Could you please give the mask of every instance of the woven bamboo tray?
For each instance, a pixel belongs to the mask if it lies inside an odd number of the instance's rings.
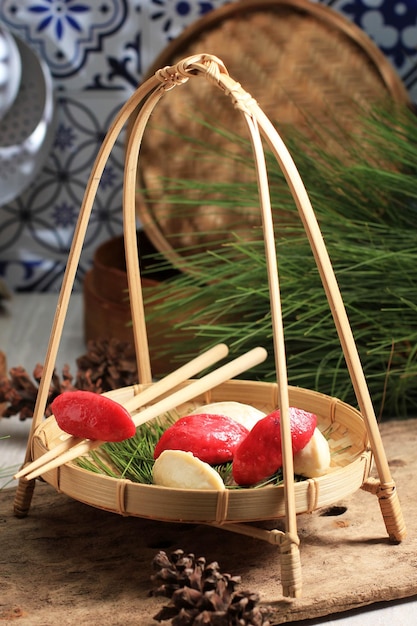
[[[54,417],[44,420],[46,403],[66,314],[85,235],[101,176],[115,142],[127,122],[136,116],[126,153],[123,201],[125,250],[132,320],[140,385],[115,391],[113,397],[124,404],[137,399],[160,384],[152,379],[137,246],[135,204],[136,174],[141,142],[148,120],[157,104],[174,89],[193,81],[206,81],[223,92],[225,107],[231,103],[245,121],[253,150],[255,169],[258,183],[270,296],[277,382],[269,383],[230,380],[245,370],[231,374],[228,364],[194,382],[189,380],[173,393],[167,389],[162,401],[180,413],[187,412],[184,402],[202,403],[225,399],[245,402],[267,410],[280,406],[284,486],[216,492],[177,490],[113,479],[83,470],[58,458],[59,470],[38,470],[45,480],[75,499],[116,513],[175,521],[203,522],[259,538],[279,546],[281,557],[281,579],[284,595],[296,597],[301,594],[301,568],[298,545],[297,514],[330,504],[362,487],[377,495],[387,532],[392,541],[400,541],[406,533],[395,485],[391,475],[368,390],[342,299],[325,245],[312,207],[301,179],[289,152],[276,130],[252,97],[230,76],[221,59],[204,53],[183,60],[174,66],[160,69],[134,93],[116,117],[105,138],[90,176],[72,244],[55,315],[34,413],[25,462],[27,468],[58,446],[61,434]],[[285,346],[274,232],[263,141],[268,143],[285,175],[310,242],[333,316],[358,402],[359,411],[337,400],[312,391],[289,387],[287,382]],[[321,429],[331,429],[330,444],[334,453],[332,470],[321,478],[296,483],[294,477],[289,410],[291,405],[317,412]],[[29,471],[20,479],[15,499],[15,514],[23,517],[29,510],[34,484]],[[247,521],[270,520],[278,517],[285,518],[285,532],[248,525]],[[142,420],[156,418],[154,405],[148,403],[136,416]],[[245,355],[243,359],[247,370],[261,361]],[[379,478],[371,481],[368,475],[374,458]],[[252,351],[263,355],[265,351],[260,347]],[[226,367],[228,376],[217,374]],[[95,442],[83,443],[88,450]]]
[[[72,463],[43,474],[43,478],[59,491],[88,504],[125,515],[157,519],[167,521],[200,522],[222,524],[229,522],[242,522],[277,519],[285,516],[284,486],[255,489],[237,489],[208,493],[203,491],[170,489],[111,478],[87,471]],[[365,424],[359,412],[341,401],[316,392],[299,388],[289,388],[290,404],[317,414],[320,430],[331,432],[329,443],[332,454],[331,472],[321,477],[295,483],[295,504],[297,514],[304,513],[326,506],[357,491],[362,485],[365,476],[369,475],[371,456]],[[276,384],[236,380],[227,382],[191,402],[177,408],[178,416],[185,415],[200,405],[218,401],[229,400],[244,401],[266,412],[272,411],[278,404],[278,390]],[[56,424],[55,417],[50,417],[38,428],[33,437],[32,457],[37,458],[58,444],[63,433]],[[107,394],[122,404],[140,390],[130,386]]]
[[[180,59],[205,50],[221,58],[234,78],[240,81],[250,93],[256,94],[257,101],[285,139],[296,131],[306,138],[306,149],[311,142],[334,154],[350,156],[349,146],[359,141],[366,111],[382,101],[409,102],[406,89],[387,59],[367,35],[354,24],[331,8],[305,0],[241,0],[212,11],[192,25],[162,51],[150,68],[149,76],[161,67],[174,64]],[[227,239],[227,232],[238,232],[241,237],[253,237],[253,226],[259,226],[259,212],[237,206],[233,212],[216,204],[214,190],[211,198],[204,189],[204,196],[196,196],[201,203],[191,209],[169,203],[161,179],[227,182],[247,181],[252,174],[237,161],[223,156],[223,150],[233,150],[224,135],[216,135],[202,124],[201,119],[245,138],[244,126],[223,103],[221,94],[209,92],[209,86],[193,83],[186,94],[175,93],[154,112],[142,146],[143,162],[138,174],[137,212],[146,233],[156,248],[182,271],[188,271],[187,248],[194,247],[218,249],[218,240]],[[212,145],[216,158],[196,159],[194,140]],[[178,136],[189,137],[177,152]],[[191,194],[183,190],[182,199]]]

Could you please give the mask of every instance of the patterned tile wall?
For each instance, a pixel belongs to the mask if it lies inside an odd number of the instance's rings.
[[[75,223],[91,165],[110,121],[141,80],[148,67],[168,42],[205,13],[225,4],[225,0],[195,1],[189,0],[76,0],[0,0],[0,22],[28,45],[46,62],[52,76],[56,97],[57,118],[53,143],[43,168],[33,183],[11,202],[0,207],[0,274],[13,291],[54,291],[59,290]],[[322,4],[330,6],[361,27],[375,42],[394,66],[404,82],[413,100],[417,103],[417,0],[323,0]],[[121,197],[123,142],[122,137],[106,168],[88,230],[75,288],[80,290],[85,272],[89,269],[94,251],[101,242],[121,233]]]

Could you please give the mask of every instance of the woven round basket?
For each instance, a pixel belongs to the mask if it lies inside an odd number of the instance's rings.
[[[97,507],[125,515],[172,521],[217,523],[258,521],[285,517],[284,486],[253,489],[235,489],[207,492],[203,491],[174,489],[136,483],[126,480],[112,478],[85,470],[72,462],[43,474],[43,478],[56,489],[75,499]],[[358,411],[339,400],[308,390],[290,387],[290,405],[316,413],[320,430],[327,434],[332,457],[331,468],[327,474],[317,478],[300,481],[295,484],[295,504],[297,514],[310,512],[318,508],[328,506],[358,490],[370,472],[371,456],[366,428],[363,419]],[[278,406],[277,384],[236,380],[227,382],[191,402],[177,408],[178,416],[185,415],[204,403],[227,400],[243,401],[265,412],[270,412]],[[52,415],[38,428],[33,438],[33,458],[37,458],[58,444],[63,434]],[[136,392],[132,386],[107,394],[122,404]]]
[[[222,61],[213,55],[202,53],[182,60],[174,66],[161,68],[134,93],[117,115],[106,136],[92,170],[81,209],[58,301],[32,422],[26,457],[15,499],[15,513],[21,516],[28,512],[34,479],[40,475],[57,489],[80,501],[115,513],[162,520],[209,523],[280,545],[283,595],[300,596],[301,583],[296,515],[332,504],[363,486],[377,494],[388,534],[394,540],[402,540],[405,530],[397,494],[383,446],[373,407],[348,319],[328,253],[306,190],[290,153],[271,122],[253,98],[229,73]],[[137,166],[143,135],[153,111],[180,86],[205,81],[222,92],[225,106],[231,105],[244,121],[253,151],[267,268],[277,381],[270,383],[236,379],[266,359],[266,351],[260,346],[193,381],[194,376],[227,356],[226,346],[216,345],[159,381],[154,381],[151,368],[148,336],[140,273],[135,208]],[[139,385],[110,392],[111,397],[128,408],[136,426],[172,411],[182,415],[207,402],[233,400],[249,404],[267,412],[279,407],[282,460],[284,486],[245,489],[199,490],[176,489],[136,483],[81,469],[72,460],[102,443],[88,440],[81,442],[71,437],[61,442],[62,434],[53,416],[43,420],[61,336],[83,244],[100,179],[117,138],[131,117],[135,118],[127,149],[124,172],[123,217],[126,264]],[[308,390],[288,386],[284,335],[274,226],[270,200],[264,142],[268,144],[286,177],[309,240],[333,317],[358,403],[359,411],[336,399]],[[317,414],[319,427],[328,436],[332,455],[332,467],[324,477],[295,481],[289,406],[294,406]],[[280,518],[285,518],[285,531],[265,529],[244,523]],[[369,483],[372,458],[380,479]],[[67,450],[61,454],[62,443]]]
[[[360,137],[366,110],[385,100],[408,102],[407,92],[388,60],[364,32],[333,9],[307,0],[242,0],[224,6],[207,14],[170,43],[155,60],[147,75],[153,75],[156,70],[202,50],[222,58],[232,76],[241,82],[250,93],[255,94],[259,105],[285,138],[296,133],[305,137],[307,148],[310,141],[330,152],[349,156],[349,146]],[[219,249],[218,241],[227,239],[229,231],[243,238],[253,237],[253,226],[259,226],[259,212],[237,205],[233,212],[217,203],[216,190],[198,192],[198,181],[227,183],[251,180],[252,172],[241,166],[239,159],[231,159],[223,154],[231,150],[228,136],[213,133],[202,121],[240,136],[246,137],[243,125],[223,103],[221,94],[212,94],[208,86],[193,83],[185,96],[176,92],[154,112],[142,146],[143,159],[138,174],[137,212],[146,234],[158,250],[182,271],[188,271],[187,254],[194,248]],[[192,192],[183,190],[178,201],[170,202],[166,180],[197,180]],[[216,157],[196,158],[196,147],[208,145]],[[180,199],[193,198],[191,209]],[[181,151],[175,149],[182,137]]]

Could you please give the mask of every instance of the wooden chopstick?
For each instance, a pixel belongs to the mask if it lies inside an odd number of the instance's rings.
[[[267,353],[264,348],[257,347],[199,379],[195,380],[185,387],[171,394],[157,403],[146,408],[132,418],[137,427],[152,419],[201,394],[257,365],[266,359]],[[76,458],[106,443],[102,441],[85,440],[77,444],[56,458],[31,471],[31,467],[27,466],[31,472],[26,475],[26,480],[31,480]]]
[[[224,344],[219,344],[206,351],[166,376],[135,395],[122,405],[130,412],[137,410],[141,407],[184,382],[227,356],[229,351],[228,347]],[[88,440],[76,437],[70,435],[66,435],[64,440],[59,444],[31,463],[20,469],[15,476],[16,479],[23,477],[77,445]]]

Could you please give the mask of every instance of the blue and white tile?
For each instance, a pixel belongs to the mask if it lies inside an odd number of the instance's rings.
[[[107,130],[122,103],[119,96],[107,94],[104,99],[97,93],[83,92],[59,97],[57,107],[58,117],[54,144],[44,168],[36,181],[20,196],[11,203],[0,208],[0,275],[4,276],[8,285],[16,291],[36,290],[43,291],[56,291],[61,283],[76,222],[93,162]],[[89,267],[95,250],[100,243],[122,232],[121,198],[123,177],[124,137],[121,136],[112,152],[103,174],[87,231],[76,285],[77,289],[81,289],[82,277]]]
[[[21,38],[46,61],[51,73],[57,97],[57,124],[55,141],[44,168],[32,185],[11,203],[0,207],[0,276],[5,277],[10,288],[22,291],[56,291],[59,287],[75,223],[92,163],[112,117],[141,81],[150,65],[169,42],[206,13],[226,4],[227,0],[108,0],[98,3],[81,0],[1,0],[0,5],[0,22]],[[383,52],[403,80],[413,101],[417,103],[417,0],[313,0],[336,10],[362,28]],[[106,168],[88,230],[75,288],[81,289],[82,277],[89,267],[94,251],[101,242],[121,232],[121,196],[123,157],[123,144],[121,139]]]

